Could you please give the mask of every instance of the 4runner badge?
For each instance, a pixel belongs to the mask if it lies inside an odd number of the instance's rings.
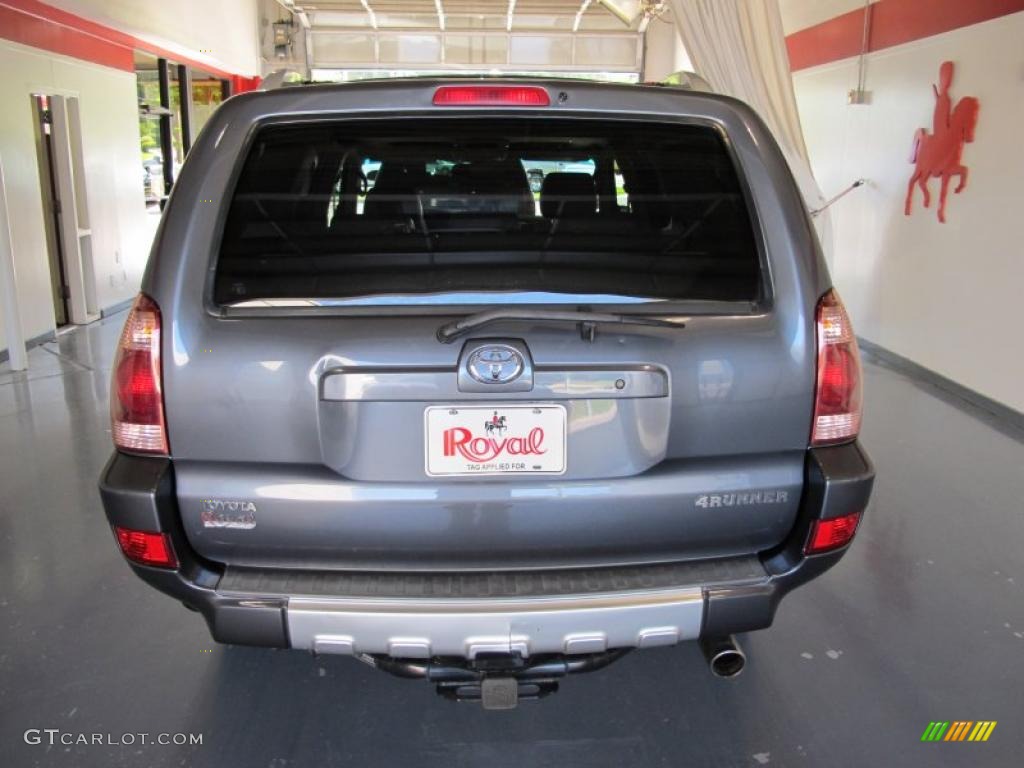
[[[698,497],[695,501],[695,506],[701,508],[713,508],[754,505],[759,504],[775,504],[788,502],[788,491],[782,490],[763,490],[747,492],[714,494],[705,494]]]
[[[202,499],[201,520],[204,528],[228,528],[248,530],[256,527],[256,506],[253,502],[209,499]]]

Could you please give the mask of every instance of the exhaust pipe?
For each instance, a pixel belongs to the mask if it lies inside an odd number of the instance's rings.
[[[744,668],[747,659],[733,636],[715,638],[704,638],[699,641],[701,649],[709,665],[711,672],[716,676],[724,678],[731,678],[737,676]]]

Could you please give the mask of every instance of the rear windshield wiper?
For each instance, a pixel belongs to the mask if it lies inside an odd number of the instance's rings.
[[[581,334],[585,340],[593,340],[596,324],[642,325],[646,326],[669,327],[680,329],[686,327],[683,322],[639,315],[626,315],[585,311],[569,311],[526,309],[497,309],[472,314],[462,319],[444,324],[437,329],[437,338],[444,343],[449,343],[473,330],[486,325],[505,320],[537,320],[545,322],[579,323]]]

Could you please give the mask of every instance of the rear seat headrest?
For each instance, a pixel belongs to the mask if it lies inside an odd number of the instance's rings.
[[[547,218],[583,217],[595,214],[597,209],[597,197],[594,179],[590,174],[582,172],[553,172],[545,175],[540,194],[540,206],[542,215]]]

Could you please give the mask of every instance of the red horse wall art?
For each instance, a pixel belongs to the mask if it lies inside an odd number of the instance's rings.
[[[941,178],[938,218],[940,222],[946,222],[946,206],[949,186],[952,176],[958,176],[958,183],[953,192],[959,194],[967,186],[968,168],[961,163],[964,144],[973,142],[980,106],[978,99],[973,97],[962,97],[951,110],[952,101],[948,91],[953,81],[954,65],[950,60],[940,65],[939,86],[933,86],[936,102],[933,118],[933,130],[930,135],[925,128],[919,128],[915,133],[910,162],[916,166],[908,184],[904,213],[909,216],[912,211],[913,196],[915,184],[922,190],[924,207],[930,207],[931,197],[928,182],[931,177]]]

